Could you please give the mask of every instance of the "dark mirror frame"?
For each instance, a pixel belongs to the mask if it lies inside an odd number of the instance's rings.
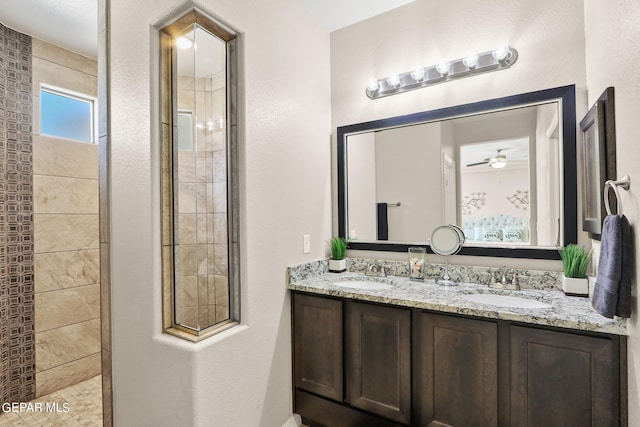
[[[347,198],[346,139],[349,135],[446,119],[512,108],[539,103],[561,100],[562,110],[563,174],[563,245],[577,242],[578,229],[577,218],[577,167],[576,144],[576,115],[575,84],[461,105],[345,126],[337,127],[337,164],[339,237],[347,238]],[[543,259],[560,259],[557,249],[492,247],[464,245],[458,255]],[[394,243],[349,241],[348,248],[354,250],[388,251],[393,252],[406,252],[410,246],[426,246],[429,253],[434,253],[427,243]]]

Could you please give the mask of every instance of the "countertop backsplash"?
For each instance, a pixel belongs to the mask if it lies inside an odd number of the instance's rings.
[[[457,282],[486,285],[490,283],[492,273],[499,282],[503,269],[509,283],[515,274],[522,289],[549,290],[561,290],[561,272],[506,268],[454,265],[449,265],[448,269],[450,277]],[[399,277],[409,277],[409,261],[368,259],[358,258],[347,258],[347,272],[365,273],[369,264],[381,265],[387,269],[388,275]],[[310,276],[328,273],[328,259],[321,259],[289,267],[289,281],[304,280]],[[442,277],[445,266],[444,264],[426,263],[426,279],[435,279]]]

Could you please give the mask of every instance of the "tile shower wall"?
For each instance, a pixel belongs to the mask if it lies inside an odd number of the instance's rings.
[[[0,275],[0,403],[31,400],[35,392],[34,371],[34,299],[33,270],[32,176],[31,110],[31,78],[32,70],[31,55],[32,43],[30,37],[0,25],[0,177]]]
[[[176,260],[176,322],[199,330],[229,318],[228,268],[227,263],[227,209],[225,124],[214,120],[225,116],[225,76],[197,78],[179,77],[178,109],[184,111],[193,111],[196,132],[193,150],[178,150],[177,190],[178,196],[177,205],[174,211],[177,215],[175,228]]]
[[[95,61],[34,38],[33,43],[33,109],[35,119],[33,125],[33,155],[35,279],[36,394],[41,396],[100,374],[101,369],[98,196],[98,145],[82,143],[40,135],[39,122],[39,90],[42,83],[97,97],[97,65]]]

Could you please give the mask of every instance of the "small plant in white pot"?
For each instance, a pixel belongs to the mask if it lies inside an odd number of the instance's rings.
[[[346,271],[346,261],[345,257],[347,245],[347,242],[342,238],[336,237],[331,240],[330,245],[332,256],[329,262],[329,271],[339,273]]]
[[[588,296],[589,288],[587,276],[586,274],[589,262],[593,251],[588,251],[584,248],[575,244],[571,244],[559,250],[560,255],[563,263],[564,273],[562,280],[562,288],[566,295],[584,296]]]

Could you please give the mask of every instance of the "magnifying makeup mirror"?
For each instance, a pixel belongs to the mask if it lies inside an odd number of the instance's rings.
[[[443,277],[436,280],[437,284],[445,286],[454,286],[458,284],[450,279],[448,272],[448,256],[458,254],[465,240],[464,232],[458,226],[449,224],[451,225],[443,225],[434,229],[431,236],[430,245],[433,252],[439,255],[445,256],[445,269]]]

